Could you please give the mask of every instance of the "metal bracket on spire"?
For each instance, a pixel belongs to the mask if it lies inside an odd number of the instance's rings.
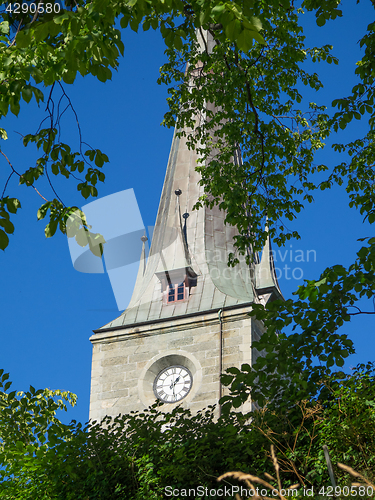
[[[182,216],[184,220],[183,232],[185,239],[187,249],[188,249],[187,232],[187,218],[189,217],[189,213],[184,213]]]

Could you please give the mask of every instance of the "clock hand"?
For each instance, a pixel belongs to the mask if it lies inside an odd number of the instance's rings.
[[[175,385],[176,385],[180,378],[180,376],[178,376],[175,380],[171,382],[170,389],[174,388],[172,389],[174,389]]]

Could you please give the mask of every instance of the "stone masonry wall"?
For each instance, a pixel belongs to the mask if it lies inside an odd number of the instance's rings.
[[[193,385],[189,394],[181,402],[165,404],[161,409],[168,411],[178,404],[195,412],[210,405],[218,403],[220,386],[219,382],[220,326],[218,312],[211,312],[204,315],[177,318],[156,323],[140,325],[98,333],[91,337],[93,346],[90,419],[99,420],[108,414],[114,416],[136,410],[141,411],[156,400],[152,390],[152,382],[158,371],[171,364],[182,364],[189,368],[193,376]],[[232,365],[240,368],[243,363],[252,363],[252,341],[262,333],[263,325],[248,316],[249,306],[241,308],[226,310],[222,313],[223,337],[223,372]]]

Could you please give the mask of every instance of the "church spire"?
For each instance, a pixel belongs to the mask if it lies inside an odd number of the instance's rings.
[[[240,263],[233,268],[227,266],[229,253],[237,253],[233,243],[237,233],[236,228],[225,224],[225,213],[216,206],[212,208],[203,207],[198,210],[191,210],[205,190],[200,184],[200,175],[196,170],[197,162],[201,160],[196,151],[188,149],[186,137],[191,133],[190,129],[179,130],[177,125],[174,135],[149,255],[144,273],[138,275],[132,298],[128,307],[121,316],[103,327],[104,329],[191,313],[207,311],[240,304],[249,304],[258,300],[256,288],[255,263],[247,264],[245,257],[239,259]],[[207,45],[212,51],[213,40],[206,40]],[[184,224],[181,218],[181,210],[184,214]],[[262,269],[266,266],[262,258]]]
[[[223,393],[221,375],[227,368],[235,366],[239,369],[243,364],[251,365],[259,354],[252,346],[254,341],[259,340],[264,330],[263,322],[249,315],[254,303],[263,303],[276,297],[278,288],[269,239],[263,251],[261,263],[249,249],[247,264],[245,256],[238,256],[234,244],[237,228],[225,224],[226,213],[217,206],[193,209],[200,197],[205,194],[200,175],[196,170],[197,161],[203,163],[196,150],[189,150],[186,139],[192,131],[186,128],[175,130],[149,254],[146,262],[144,241],[138,275],[132,297],[128,307],[119,317],[95,332],[91,339],[93,351],[90,418],[100,419],[104,416],[143,410],[157,399],[167,403],[161,411],[168,411],[179,403],[194,413],[209,405],[218,405]],[[227,265],[230,252],[238,257],[239,263],[233,268]],[[252,410],[252,403],[248,400],[241,409],[245,413]],[[206,40],[208,51],[213,41]],[[214,104],[208,103],[211,109],[215,111]]]

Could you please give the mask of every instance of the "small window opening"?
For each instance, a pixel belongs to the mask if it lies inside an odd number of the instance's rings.
[[[180,283],[182,284],[178,285],[177,292],[177,301],[182,300],[184,299],[185,291],[184,283]]]
[[[184,283],[182,283],[178,285],[170,285],[168,291],[168,303],[174,302],[177,301],[181,301],[185,299],[185,287]]]
[[[175,285],[170,285],[168,293],[168,302],[174,302],[175,300]]]

